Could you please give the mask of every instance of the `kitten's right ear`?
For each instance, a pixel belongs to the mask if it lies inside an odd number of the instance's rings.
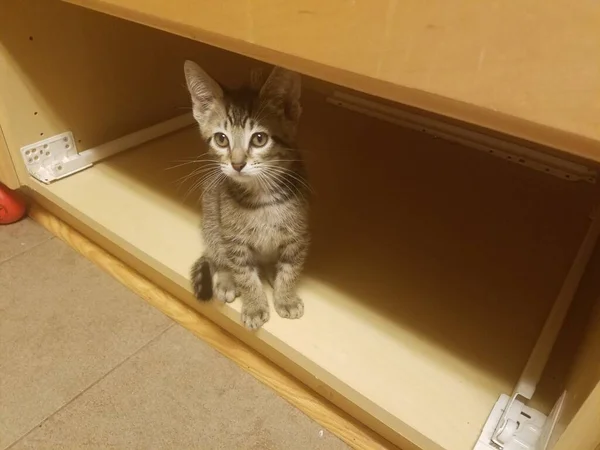
[[[193,114],[197,121],[202,121],[207,117],[208,113],[216,107],[222,107],[223,91],[219,85],[197,64],[189,60],[184,63],[184,71],[188,89],[190,93],[193,104]]]

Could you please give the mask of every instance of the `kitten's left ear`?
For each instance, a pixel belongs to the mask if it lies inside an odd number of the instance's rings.
[[[286,119],[295,123],[299,120],[301,113],[300,99],[301,91],[301,78],[300,74],[278,67],[274,67],[268,79],[267,79],[260,92],[261,101],[270,106],[279,114],[286,118]]]
[[[188,88],[193,104],[193,114],[197,121],[202,124],[210,112],[216,108],[222,108],[223,96],[223,91],[219,85],[199,66],[195,63],[189,60],[185,62],[184,71]]]

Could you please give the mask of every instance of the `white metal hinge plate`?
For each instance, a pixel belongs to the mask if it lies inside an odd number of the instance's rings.
[[[71,132],[65,132],[23,147],[20,150],[23,160],[28,171],[33,177],[42,182],[47,184],[85,169],[93,165],[83,157],[82,159],[78,153],[74,138]]]
[[[538,411],[527,406],[517,398],[502,394],[493,409],[473,450],[537,450],[537,445],[546,422],[546,416]],[[508,406],[508,412],[504,412]]]

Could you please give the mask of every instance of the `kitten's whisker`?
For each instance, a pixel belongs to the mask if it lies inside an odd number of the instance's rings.
[[[172,170],[184,166],[192,164],[197,164],[208,165],[212,163],[213,164],[219,164],[219,163],[209,160],[196,160],[194,161],[188,161],[172,166],[166,168],[163,170]]]
[[[218,162],[213,159],[215,158],[199,158],[204,155],[200,155],[193,158],[188,159],[176,160],[170,162],[175,163],[177,163],[173,166],[170,166],[164,170],[169,170],[175,168],[190,164],[211,163],[216,163]]]
[[[305,199],[304,195],[298,187],[291,181],[287,179],[283,174],[274,171],[268,172],[270,171],[264,171],[271,176],[273,181],[277,180],[281,184],[285,184],[288,190],[298,198],[299,198],[300,194],[304,200]]]
[[[309,150],[305,148],[291,147],[280,146],[277,148],[284,150],[286,150],[291,153],[300,153],[298,154],[307,153],[313,153],[313,150]]]
[[[266,192],[270,190],[270,187],[264,177],[264,175],[265,174],[259,173],[257,178],[260,186]]]
[[[211,170],[206,173],[205,173],[199,177],[187,191],[184,197],[184,201],[194,192],[204,184],[208,179],[212,179],[212,175],[213,176],[217,175],[220,171],[217,169],[211,168]]]
[[[216,179],[209,184],[203,191],[203,193],[199,200],[202,200],[208,191],[209,192],[212,188],[217,188],[221,182],[226,176],[221,172],[221,173],[216,175]]]
[[[217,175],[223,172],[217,169],[216,170],[206,173],[200,178],[199,182],[201,185],[205,185],[208,184],[208,180],[211,179],[211,175]]]
[[[259,122],[266,117],[262,115],[267,109],[268,104],[265,102],[261,102],[259,106],[259,108],[255,115],[254,113],[253,115],[256,121]]]
[[[272,168],[276,171],[280,171],[280,173],[286,174],[292,178],[296,180],[301,184],[308,190],[314,194],[314,190],[313,189],[307,181],[302,177],[296,173],[288,169],[277,167],[276,168]]]
[[[197,191],[202,188],[203,182],[202,180],[198,180],[200,181],[195,182],[190,189],[188,189],[184,198],[184,201],[188,201],[187,200],[191,195]],[[211,174],[213,177],[217,175],[215,174]],[[197,201],[194,203],[197,204]]]
[[[211,157],[204,158],[196,157],[194,158],[186,159],[171,161],[174,163],[185,163],[204,162],[218,162],[213,158],[209,158]]]
[[[302,196],[302,198],[306,200],[306,191],[310,192],[310,186],[305,182],[299,178],[290,173],[283,172],[278,175],[288,180],[292,185],[298,194]],[[301,184],[299,185],[293,182],[293,180],[299,181]],[[286,178],[291,176],[292,179]]]
[[[173,182],[176,186],[177,184],[178,189],[182,187],[185,182],[197,175],[195,171],[182,177],[178,179]]]
[[[196,169],[190,173],[182,177],[175,181],[175,183],[180,185],[182,184],[191,178],[195,176],[200,175],[204,173],[209,171],[216,170],[216,168],[214,167],[202,167]]]
[[[185,203],[191,194],[197,190],[201,185],[201,183],[197,181],[190,187],[189,187],[183,197],[183,202]]]
[[[207,151],[199,154],[195,154],[192,156],[187,157],[177,160],[172,160],[172,162],[181,162],[185,161],[194,160],[208,154],[209,152]]]
[[[265,184],[266,186],[265,190],[268,191],[273,191],[277,190],[277,186],[274,180],[270,177],[268,173],[262,173],[258,175],[265,177],[264,178]]]
[[[299,175],[293,171],[289,169],[278,166],[272,166],[268,169],[278,172],[278,173],[287,175],[294,179],[300,183],[307,189],[314,194],[315,193],[313,189],[308,183],[308,182]]]

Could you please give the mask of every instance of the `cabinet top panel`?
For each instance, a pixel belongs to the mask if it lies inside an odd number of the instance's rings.
[[[518,2],[503,2],[496,0],[463,0],[459,2],[408,0],[180,0],[66,0],[72,3],[161,29],[268,62],[281,65],[336,84],[519,137],[580,157],[600,162],[600,2],[592,0],[577,2],[566,0],[522,0]]]

